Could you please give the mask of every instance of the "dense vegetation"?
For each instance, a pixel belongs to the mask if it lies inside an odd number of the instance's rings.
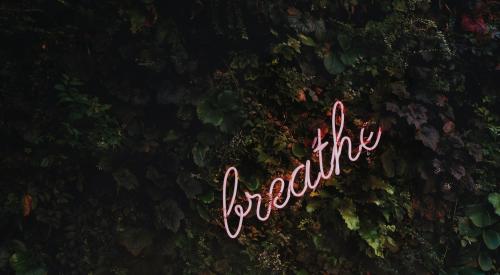
[[[362,0],[263,1],[229,0],[166,1],[14,0],[0,2],[0,137],[2,141],[0,149],[0,274],[405,274],[494,274],[500,271],[500,130],[498,1]],[[359,161],[342,163],[342,174],[324,183],[312,194],[292,201],[288,208],[275,212],[266,224],[250,217],[238,239],[229,239],[222,224],[221,201],[222,178],[228,165],[237,165],[244,191],[265,192],[274,176],[286,176],[298,162],[309,157],[316,128],[327,129],[330,122],[329,110],[336,100],[342,100],[347,108],[346,129],[382,126],[384,132],[379,147]]]

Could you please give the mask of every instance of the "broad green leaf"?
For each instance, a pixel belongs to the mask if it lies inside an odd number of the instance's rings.
[[[464,217],[459,217],[458,220],[458,230],[460,234],[460,235],[470,237],[476,237],[480,235],[481,233],[481,229],[471,224],[470,220],[468,218]]]
[[[493,250],[497,249],[500,244],[500,234],[494,230],[488,229],[489,230],[484,230],[482,236],[485,244],[489,249]]]
[[[488,271],[492,269],[493,267],[493,265],[491,257],[487,254],[483,252],[479,255],[478,260],[479,265],[481,268],[481,270],[486,271]]]
[[[235,110],[238,109],[237,100],[238,102],[238,96],[235,91],[229,90],[225,90],[221,92],[220,92],[217,97],[217,101],[219,106],[223,106],[224,110],[225,109]]]
[[[496,215],[499,215],[500,217],[500,194],[498,193],[490,193],[488,196],[488,200],[493,206],[495,210]]]
[[[325,68],[329,73],[334,75],[342,73],[345,69],[344,65],[335,54],[331,53],[330,53],[325,56],[323,61]]]
[[[351,47],[352,37],[346,34],[339,34],[337,37],[339,44],[343,50],[347,50]]]
[[[342,52],[340,55],[340,59],[344,65],[345,64],[346,66],[350,66],[352,65],[357,61],[358,55],[351,51],[346,51],[348,52]]]
[[[468,214],[468,216],[474,225],[475,225],[482,228],[490,225],[494,223],[495,223],[495,217],[490,214],[486,209],[480,208]]]
[[[222,123],[223,119],[223,115],[221,111],[214,108],[213,108],[207,100],[204,100],[197,105],[197,113],[198,117],[203,123],[218,126]]]

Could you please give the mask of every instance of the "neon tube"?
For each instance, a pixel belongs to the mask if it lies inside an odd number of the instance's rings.
[[[368,145],[372,140],[374,133],[370,132],[367,138],[364,137],[365,128],[361,129],[359,137],[359,144],[355,150],[358,152],[353,153],[353,141],[347,136],[342,136],[344,124],[344,107],[341,101],[336,101],[332,108],[331,122],[332,124],[332,154],[330,160],[330,167],[327,174],[325,168],[323,161],[323,150],[329,145],[328,141],[322,142],[321,129],[317,128],[317,136],[313,142],[313,153],[318,153],[319,167],[319,171],[314,182],[311,182],[311,161],[307,160],[305,164],[300,163],[293,171],[286,187],[284,179],[280,177],[274,178],[266,195],[269,201],[263,216],[261,210],[263,195],[244,192],[247,203],[246,208],[239,204],[235,204],[238,188],[238,170],[233,166],[227,169],[224,177],[222,197],[224,226],[227,233],[230,238],[236,238],[240,233],[243,226],[244,218],[251,212],[254,200],[256,200],[256,207],[255,211],[257,218],[261,221],[266,221],[270,217],[273,207],[280,209],[284,208],[288,203],[292,195],[297,198],[305,195],[308,189],[314,191],[322,180],[327,180],[332,177],[334,171],[336,176],[340,174],[340,157],[345,144],[347,147],[347,155],[350,161],[354,161],[358,160],[362,153],[363,149],[367,151],[373,150],[378,146],[382,132],[379,126],[376,138],[372,145]],[[294,185],[297,176],[302,169],[304,169],[304,181],[301,190],[295,190]],[[228,220],[234,209],[234,215],[239,217],[237,227],[233,230],[230,228]],[[232,193],[229,202],[229,206],[227,203],[228,199],[227,195],[228,181],[232,174],[234,179]],[[340,109],[340,121],[338,129],[335,122],[338,109]],[[279,183],[279,190],[276,195],[273,194],[275,185]],[[286,196],[282,203],[278,203],[284,192]]]

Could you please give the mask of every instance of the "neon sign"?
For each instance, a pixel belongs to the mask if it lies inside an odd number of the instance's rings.
[[[298,197],[304,196],[308,189],[315,190],[319,184],[321,180],[326,180],[332,177],[334,172],[336,176],[340,174],[340,157],[345,144],[347,148],[347,155],[350,161],[356,161],[361,155],[363,150],[370,151],[375,149],[379,142],[382,132],[379,126],[374,143],[370,144],[374,135],[373,131],[369,133],[368,137],[364,136],[366,128],[362,128],[359,135],[359,145],[353,151],[353,143],[348,136],[342,136],[344,124],[344,107],[341,101],[337,101],[334,105],[332,109],[331,121],[332,125],[332,150],[329,169],[327,171],[323,162],[323,150],[329,145],[328,141],[322,141],[322,136],[321,129],[317,129],[317,135],[313,143],[314,153],[318,155],[319,170],[313,182],[311,179],[311,161],[307,160],[305,163],[300,163],[293,171],[289,179],[285,191],[285,179],[278,177],[271,182],[267,195],[268,203],[263,213],[262,212],[263,199],[261,194],[252,194],[246,191],[244,193],[247,203],[245,208],[240,204],[235,204],[238,188],[238,171],[234,166],[227,169],[224,178],[222,199],[224,224],[226,231],[230,238],[236,238],[240,233],[242,229],[244,218],[251,212],[254,202],[256,202],[256,207],[255,212],[258,219],[265,222],[270,216],[273,208],[280,209],[285,207],[288,203],[291,196]],[[304,176],[303,187],[299,190],[295,190],[295,178],[303,170]],[[238,217],[238,222],[236,228],[232,231],[227,220],[233,212]],[[234,179],[232,192],[230,192],[230,200],[228,205],[227,198],[227,193],[228,182],[232,174]],[[337,122],[338,128],[336,124],[336,117],[341,119]],[[337,117],[337,112],[340,108],[340,115]],[[281,196],[285,193],[285,197]]]

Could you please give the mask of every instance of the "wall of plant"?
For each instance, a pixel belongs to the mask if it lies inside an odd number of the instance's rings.
[[[497,274],[500,270],[500,133],[498,1],[362,0],[261,1],[231,0],[163,1],[17,0],[0,3],[0,137],[0,274],[363,274]],[[286,209],[275,211],[265,224],[249,217],[239,238],[231,240],[225,233],[222,217],[222,180],[227,167],[235,164],[240,172],[240,190],[264,193],[275,176],[287,177],[299,161],[309,158],[316,129],[330,129],[331,105],[338,99],[345,103],[348,135],[357,134],[359,127],[383,127],[380,146],[357,162],[342,161],[342,174],[324,182],[312,194],[291,201]]]

